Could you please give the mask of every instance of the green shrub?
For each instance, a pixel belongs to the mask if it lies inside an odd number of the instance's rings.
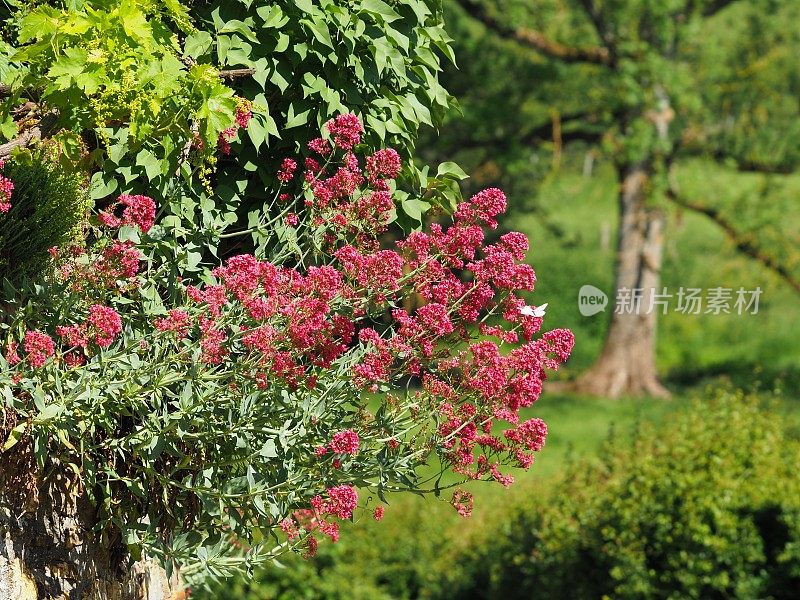
[[[570,469],[549,497],[511,511],[501,531],[487,531],[471,559],[471,575],[462,582],[460,592],[452,590],[443,597],[476,598],[791,598],[800,590],[800,483],[796,470],[800,455],[800,443],[788,437],[781,416],[760,406],[756,400],[738,395],[722,395],[654,428],[639,428],[632,442],[615,441],[606,446],[601,464]]]
[[[24,153],[5,163],[2,173],[14,183],[9,212],[0,216],[0,277],[15,281],[22,277],[35,275],[47,261],[49,247],[66,245],[81,238],[81,230],[90,207],[86,178],[82,173],[69,170],[58,163],[45,157],[41,151],[34,154]]]

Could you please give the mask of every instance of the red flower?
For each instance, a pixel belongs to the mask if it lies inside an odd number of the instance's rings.
[[[375,154],[367,158],[367,171],[370,181],[374,181],[381,177],[391,179],[395,179],[398,175],[401,169],[401,160],[397,151],[391,148],[378,150]]]
[[[119,198],[119,203],[125,206],[122,215],[124,224],[138,226],[145,234],[154,225],[156,205],[152,198],[142,195],[121,195]]]
[[[48,358],[54,354],[54,343],[51,337],[44,333],[37,331],[27,330],[24,339],[24,349],[28,356],[28,361],[33,368],[39,368],[43,366]]]
[[[291,181],[297,168],[297,162],[289,158],[283,159],[283,161],[277,175],[278,179],[283,183],[287,183]]]
[[[95,304],[90,307],[87,323],[91,331],[93,331],[97,345],[102,348],[106,348],[110,346],[114,339],[122,330],[122,324],[120,316],[113,308]]]
[[[350,454],[354,455],[358,452],[360,440],[358,434],[351,430],[344,430],[333,435],[332,439],[329,445],[330,450],[335,453],[344,454]]]
[[[363,128],[359,119],[354,113],[346,113],[337,116],[326,124],[326,128],[330,133],[336,146],[344,150],[350,150],[360,142],[360,136],[363,131]]]

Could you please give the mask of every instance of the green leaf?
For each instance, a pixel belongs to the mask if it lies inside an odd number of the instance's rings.
[[[319,12],[315,7],[312,0],[294,0],[294,4],[302,11],[310,14],[314,14]]]
[[[252,118],[248,124],[247,133],[257,151],[266,141],[268,136],[266,128],[261,121],[261,117],[257,116]]]
[[[258,42],[258,38],[250,27],[245,22],[236,19],[226,22],[220,30],[219,33],[238,33],[250,41],[256,43]]]
[[[295,114],[294,109],[294,105],[290,105],[287,114],[287,119],[285,127],[288,129],[302,125],[307,123],[310,110],[306,110],[299,113]]]
[[[111,175],[106,175],[103,171],[99,171],[93,174],[90,184],[90,197],[94,200],[105,198],[114,193],[118,187],[118,181]]]
[[[122,22],[124,31],[132,38],[143,43],[153,38],[152,27],[145,14],[140,10],[131,2],[123,2],[120,6],[120,19]]]
[[[60,86],[60,89],[66,89],[78,79],[85,69],[88,55],[87,51],[81,48],[69,47],[64,51],[64,55],[48,70],[48,76],[55,78],[55,82]]]
[[[423,213],[430,209],[430,204],[424,201],[414,198],[402,201],[401,205],[404,212],[411,218],[417,221],[421,221]]]
[[[195,59],[209,52],[213,43],[213,39],[210,33],[205,31],[199,31],[186,37],[184,45],[184,55]]]
[[[276,5],[270,5],[268,6],[261,6],[256,9],[256,13],[263,21],[263,28],[279,28],[288,22],[288,17],[285,16],[280,6]]]
[[[43,39],[52,35],[57,32],[60,22],[60,12],[54,8],[49,6],[41,6],[27,15],[20,21],[18,39],[20,44],[24,44],[34,39]]]
[[[363,0],[360,9],[371,14],[381,16],[384,22],[389,23],[401,18],[399,14],[387,4],[381,0]]]
[[[62,406],[55,404],[48,404],[33,418],[33,424],[42,424],[50,422],[60,415],[63,410]]]
[[[469,177],[455,162],[442,162],[437,169],[437,178],[441,177],[450,179],[463,180]]]
[[[28,422],[22,422],[13,428],[1,449],[3,453],[11,448],[24,436],[28,426]]]
[[[137,154],[136,161],[136,165],[143,167],[149,180],[154,180],[162,174],[162,161],[157,158],[151,151],[144,149]]]
[[[335,49],[328,28],[327,23],[321,17],[313,17],[315,18],[303,20],[302,22],[311,29],[314,36],[319,42],[332,49]]]
[[[260,449],[259,455],[266,458],[270,458],[277,457],[277,451],[275,442],[272,440],[267,440],[263,447]]]

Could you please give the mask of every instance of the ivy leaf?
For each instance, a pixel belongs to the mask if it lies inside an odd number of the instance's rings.
[[[148,179],[153,180],[162,174],[162,162],[151,151],[144,149],[137,153],[136,164],[144,168]]]
[[[306,13],[313,14],[318,12],[314,5],[312,0],[294,0],[295,5],[301,10]]]
[[[288,17],[285,16],[280,6],[274,5],[268,6],[261,6],[256,9],[256,13],[263,21],[263,28],[280,28],[288,22]]]
[[[268,136],[266,128],[259,117],[257,116],[252,118],[248,124],[247,133],[257,151],[265,142]]]
[[[310,28],[314,36],[319,42],[332,49],[335,49],[327,25],[323,18],[315,17],[302,22]]]
[[[244,21],[234,19],[225,23],[218,33],[238,33],[250,41],[256,43],[258,42],[258,38],[249,26]]]
[[[286,125],[285,126],[287,129],[299,126],[305,124],[308,120],[308,116],[311,110],[306,110],[302,112],[295,114],[294,109],[294,105],[290,105],[288,110],[287,117]]]

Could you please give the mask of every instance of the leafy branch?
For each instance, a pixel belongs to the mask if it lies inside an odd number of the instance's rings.
[[[800,280],[783,264],[776,258],[768,253],[749,235],[740,231],[716,209],[703,202],[688,199],[680,195],[674,186],[667,188],[666,197],[675,204],[703,215],[707,217],[722,229],[727,236],[733,243],[737,251],[755,260],[780,277],[793,288],[796,292],[800,293]]]
[[[547,56],[569,63],[576,63],[581,62],[609,66],[613,65],[612,54],[608,48],[603,46],[578,47],[568,46],[550,38],[540,31],[524,27],[517,27],[503,23],[490,14],[481,3],[470,0],[456,0],[460,7],[471,17],[480,22],[488,29],[504,38],[513,40],[523,45],[531,48]]]

